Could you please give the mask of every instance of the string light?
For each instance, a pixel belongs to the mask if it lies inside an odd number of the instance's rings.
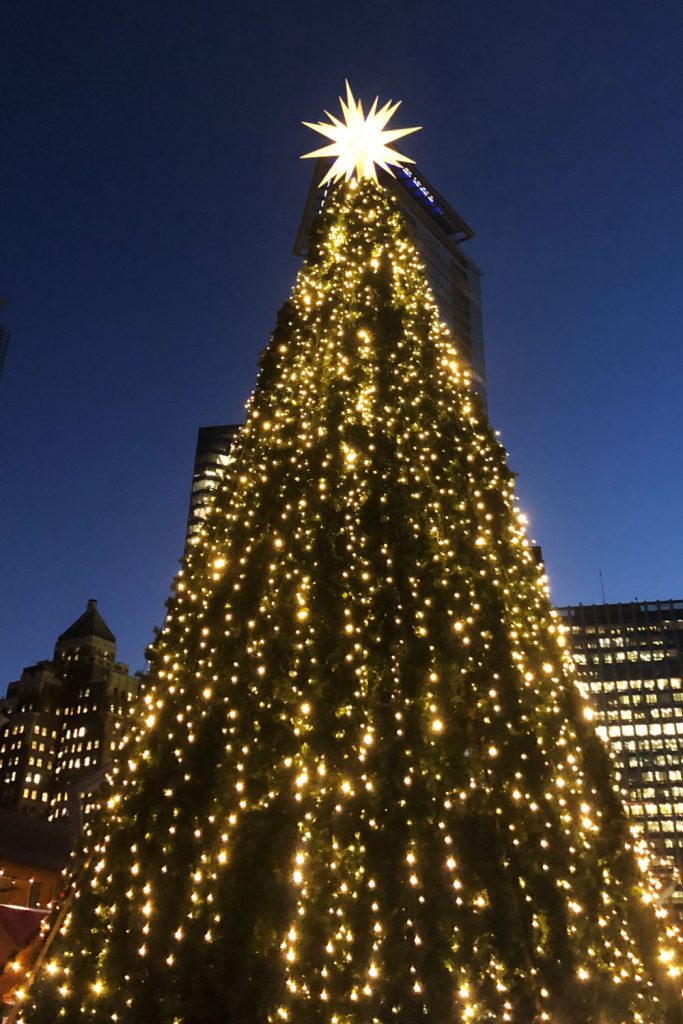
[[[659,904],[644,858],[633,842],[609,773],[609,761],[585,714],[562,632],[525,532],[504,450],[491,430],[434,301],[395,202],[375,182],[352,180],[331,190],[316,240],[274,331],[222,488],[186,556],[152,658],[150,682],[136,726],[125,739],[103,800],[102,825],[87,838],[86,869],[77,877],[48,960],[21,1011],[24,1024],[59,1022],[221,1019],[247,1005],[266,1023],[315,1019],[330,1024],[385,1024],[386,1020],[539,1021],[586,1020],[586,1024],[663,1024],[680,998],[680,938]]]

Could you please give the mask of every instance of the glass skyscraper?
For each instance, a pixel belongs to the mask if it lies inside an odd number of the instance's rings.
[[[198,431],[187,525],[187,543],[194,543],[200,532],[214,500],[214,493],[226,468],[231,462],[230,451],[233,439],[240,426],[230,424],[200,427]]]
[[[475,389],[486,403],[486,382],[481,291],[481,271],[462,249],[462,243],[474,238],[474,231],[414,166],[408,167],[395,167],[395,177],[380,169],[378,175],[382,183],[396,198],[409,231],[424,261],[428,278],[443,320],[450,329],[455,344],[463,361],[471,370]],[[321,159],[316,164],[294,249],[295,256],[305,256],[315,221],[324,205],[330,188],[320,188],[319,184],[329,167],[329,161]]]
[[[474,232],[458,214],[415,167],[395,167],[395,178],[380,169],[379,173],[382,183],[395,196],[413,239],[424,260],[428,277],[443,320],[449,328],[464,364],[470,368],[475,388],[486,404],[486,383],[481,299],[480,270],[460,247],[474,236]],[[212,504],[214,491],[231,458],[230,452],[233,439],[239,427],[233,424],[201,427],[198,434],[187,528],[187,543],[193,544],[201,531]],[[330,187],[320,189],[319,184],[330,164],[321,159],[316,163],[293,252],[300,258],[306,255],[315,222],[325,203]]]
[[[683,600],[664,601],[571,606],[559,609],[569,640],[579,676],[588,687],[596,715],[598,731],[614,752],[620,771],[622,788],[626,791],[629,813],[656,851],[683,868]]]

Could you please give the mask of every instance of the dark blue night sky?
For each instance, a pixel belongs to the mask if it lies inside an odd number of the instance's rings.
[[[225,0],[119,0],[115,3],[16,0],[0,4],[0,292],[9,302],[2,314],[13,335],[0,390],[0,690],[29,663],[51,655],[53,641],[94,596],[119,641],[119,657],[140,669],[181,553],[197,427],[238,420],[255,378],[257,357],[298,269],[291,251],[312,169],[297,158],[317,142],[300,124],[336,107],[345,76],[362,97],[403,98],[396,124],[425,126],[404,144],[427,177],[477,231],[467,250],[482,268],[491,419],[507,445],[534,536],[544,548],[556,603],[598,602],[602,569],[608,601],[683,597],[682,513],[683,131],[683,4],[656,0],[589,2],[385,2],[228,4]]]

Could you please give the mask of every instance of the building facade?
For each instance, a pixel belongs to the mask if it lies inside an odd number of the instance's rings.
[[[205,520],[213,503],[218,485],[231,461],[231,448],[234,437],[239,429],[239,425],[219,425],[201,427],[198,432],[188,516],[186,542],[191,544],[199,537]]]
[[[395,167],[396,177],[378,169],[381,182],[396,198],[410,233],[424,260],[428,279],[444,321],[449,327],[462,360],[472,371],[473,385],[486,405],[486,381],[481,292],[481,271],[462,249],[462,244],[474,237],[474,232],[416,168]],[[199,536],[213,501],[213,494],[231,459],[231,446],[238,428],[235,424],[201,427],[198,434],[187,527],[187,543],[194,543]],[[302,258],[307,254],[315,224],[329,194],[331,185],[321,189],[319,185],[329,166],[329,161],[319,160],[315,167],[294,247],[294,254]]]
[[[560,608],[559,612],[566,628],[578,674],[588,686],[595,710],[599,734],[608,742],[617,759],[631,817],[642,829],[658,852],[683,868],[683,600],[616,604],[583,605]]]
[[[27,973],[35,962],[41,946],[41,926],[50,908],[63,892],[65,885],[64,869],[68,866],[74,840],[69,821],[52,822],[32,815],[0,809],[0,1007],[7,1009],[16,999],[17,991],[24,987]],[[0,1017],[5,1018],[0,1008]]]
[[[428,279],[443,320],[451,330],[454,342],[463,361],[471,369],[474,388],[486,404],[486,379],[481,289],[481,271],[462,249],[462,244],[474,238],[474,232],[413,164],[411,168],[395,167],[395,177],[380,169],[377,174],[381,182],[396,198],[411,236],[424,261]],[[306,256],[315,222],[323,207],[332,185],[320,189],[319,184],[329,168],[329,161],[321,159],[316,164],[294,250],[296,256]]]
[[[23,670],[21,678],[9,685],[6,698],[0,704],[0,807],[53,820],[62,819],[74,811],[85,781],[107,765],[118,742],[118,731],[132,711],[139,690],[140,678],[129,674],[127,666],[116,661],[116,640],[97,609],[96,601],[90,600],[85,611],[56,641],[52,661],[42,661]]]

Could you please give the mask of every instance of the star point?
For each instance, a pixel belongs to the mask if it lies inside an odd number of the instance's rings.
[[[302,156],[302,158],[335,157],[334,162],[320,183],[321,187],[329,182],[351,177],[377,179],[376,165],[393,175],[391,167],[415,162],[390,146],[393,142],[420,129],[419,127],[385,130],[385,127],[400,105],[400,101],[394,103],[391,99],[379,108],[379,97],[375,98],[366,117],[360,100],[355,99],[348,81],[346,81],[346,100],[339,98],[344,121],[325,111],[330,123],[322,121],[315,124],[307,122],[302,123],[330,140],[330,144]]]

